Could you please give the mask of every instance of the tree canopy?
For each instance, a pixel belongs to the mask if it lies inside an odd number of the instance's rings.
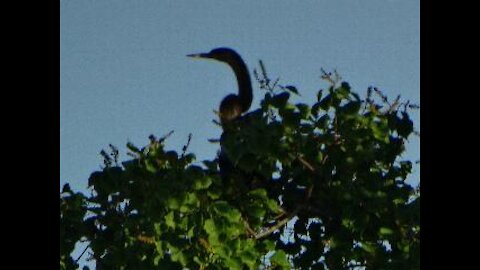
[[[412,171],[413,162],[402,158],[407,140],[416,133],[408,112],[418,106],[397,99],[391,101],[377,88],[369,88],[363,98],[335,73],[323,72],[322,78],[330,83],[327,89],[319,91],[312,105],[291,102],[290,96],[300,94],[296,87],[279,85],[278,80],[270,80],[261,61],[259,72],[253,71],[264,96],[259,107],[223,129],[222,147],[235,169],[226,178],[220,177],[217,159],[197,161],[196,156],[188,151],[189,142],[179,151],[165,149],[164,144],[171,133],[160,138],[150,136],[148,145],[140,148],[128,142],[130,159],[119,163],[119,151],[113,146],[102,152],[104,168],[91,174],[88,180],[91,195],[73,191],[67,183],[60,194],[60,269],[77,269],[79,263],[71,255],[78,241],[87,241],[90,251],[88,256],[96,260],[97,269],[419,269],[420,225],[420,186],[412,186],[405,181]]]

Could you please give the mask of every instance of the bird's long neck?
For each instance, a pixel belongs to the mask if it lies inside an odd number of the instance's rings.
[[[230,65],[232,68],[236,76],[238,84],[238,95],[241,102],[242,112],[248,111],[251,105],[253,98],[251,81],[248,69],[245,63],[241,59],[237,63],[237,65]]]

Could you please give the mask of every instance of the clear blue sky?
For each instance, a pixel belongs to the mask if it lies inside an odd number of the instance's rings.
[[[184,56],[189,53],[208,51],[214,47],[227,46],[234,48],[241,54],[251,70],[258,66],[258,60],[262,59],[272,77],[279,76],[282,84],[295,84],[302,93],[302,101],[311,102],[319,89],[327,85],[319,79],[320,67],[329,70],[336,68],[357,92],[364,93],[368,86],[375,85],[393,98],[398,94],[419,104],[419,2],[414,0],[389,0],[241,1],[155,1],[151,0],[131,1],[124,0],[82,1],[61,0],[60,47],[60,156],[60,183],[70,182],[75,189],[84,190],[89,174],[100,167],[102,160],[98,153],[110,143],[124,150],[127,140],[144,147],[149,134],[160,136],[171,130],[175,131],[166,146],[180,151],[190,131],[193,136],[190,150],[196,153],[200,160],[213,158],[218,147],[207,142],[208,138],[217,138],[221,131],[210,121],[216,117],[212,112],[218,105],[224,95],[236,91],[235,80],[230,70],[222,64],[206,61],[195,61]],[[412,137],[407,157],[419,158],[419,140]],[[255,98],[252,108],[258,105],[259,97],[263,95],[254,83]],[[419,129],[419,112],[414,117]]]
[[[399,94],[415,103],[420,103],[420,41],[419,2],[415,0],[325,0],[283,1],[279,0],[235,1],[224,0],[220,1],[88,0],[79,1],[60,0],[60,186],[68,181],[75,190],[85,191],[88,176],[103,164],[99,152],[111,143],[120,149],[122,159],[126,159],[125,146],[128,140],[139,146],[147,145],[149,134],[160,136],[171,130],[175,132],[167,142],[167,148],[179,151],[187,140],[188,133],[193,133],[190,151],[196,153],[199,160],[214,158],[218,145],[210,144],[206,139],[219,137],[221,130],[210,121],[216,117],[212,112],[226,94],[236,91],[235,79],[227,66],[209,61],[197,61],[184,56],[189,53],[204,52],[219,46],[228,46],[238,50],[251,70],[258,67],[258,59],[263,60],[271,77],[280,77],[280,83],[296,85],[302,95],[301,101],[312,104],[317,91],[328,85],[319,79],[321,67],[327,70],[337,69],[344,79],[350,83],[355,91],[364,94],[368,86],[376,86],[393,98]],[[405,157],[416,160],[420,157],[419,138],[412,138]],[[251,109],[258,107],[262,94],[254,81],[254,102]],[[418,130],[420,127],[419,112],[412,114]],[[419,178],[420,166],[415,166],[414,178]]]

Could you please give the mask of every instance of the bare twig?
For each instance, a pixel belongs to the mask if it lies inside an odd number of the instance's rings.
[[[91,245],[87,245],[83,251],[75,261],[75,263],[77,263],[87,250],[90,246]]]
[[[324,165],[328,157],[328,154],[324,156],[321,162],[322,165]]]
[[[170,132],[163,136],[157,141],[162,142],[163,142],[175,132],[172,130]]]
[[[255,231],[254,231],[246,220],[243,220],[244,222],[245,227],[250,236],[254,236],[255,235]]]
[[[280,78],[278,77],[273,84],[272,88],[271,86],[272,90],[276,88],[274,87],[276,87],[278,82],[279,82]]]
[[[395,111],[400,105],[400,97],[402,96],[398,95],[397,97],[390,107],[387,112],[390,113]]]
[[[280,212],[276,217],[275,215],[274,219],[277,220],[282,217],[286,215],[287,213],[284,209],[280,207]]]
[[[183,146],[182,151],[182,157],[184,157],[187,150],[190,144],[192,137],[192,133],[189,133],[188,137],[188,141],[187,141],[186,145]]]
[[[315,168],[301,156],[298,156],[298,160],[306,167],[310,170],[310,171],[315,172]]]
[[[160,144],[164,142],[167,138],[173,134],[174,132],[172,129],[171,131],[167,133],[167,134],[163,136],[159,139],[157,141],[157,138],[152,134],[148,137],[150,141],[151,144],[154,145]]]
[[[285,218],[277,223],[277,224],[262,232],[255,234],[255,239],[257,240],[266,236],[270,234],[284,225],[289,222],[292,218],[296,216],[303,206],[304,205],[298,205],[296,209]]]
[[[316,171],[313,165],[312,165],[307,161],[300,155],[297,157],[300,162],[307,168],[312,172],[316,172]],[[328,157],[328,154],[324,156],[321,162],[321,165],[324,165]]]
[[[198,240],[201,245],[208,251],[211,251],[211,249],[210,245],[207,240],[206,240],[203,238],[199,238]]]

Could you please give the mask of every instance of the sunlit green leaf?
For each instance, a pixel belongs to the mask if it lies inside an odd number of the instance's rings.
[[[283,250],[278,250],[280,251],[276,251],[274,255],[270,258],[271,263],[281,268],[282,269],[290,269],[290,264],[288,261],[286,254]]]
[[[212,183],[212,182],[211,178],[207,177],[199,177],[201,178],[196,178],[194,181],[194,189],[196,190],[200,190],[208,188]]]
[[[299,109],[300,113],[302,119],[306,119],[309,116],[310,112],[310,106],[309,106],[306,104],[301,103],[296,105],[296,107]]]
[[[175,212],[171,211],[166,215],[165,216],[165,224],[169,227],[173,229],[175,229],[176,224],[174,218],[174,213]]]
[[[393,234],[393,230],[390,228],[385,227],[381,227],[379,231],[380,234],[383,235],[388,235]]]

